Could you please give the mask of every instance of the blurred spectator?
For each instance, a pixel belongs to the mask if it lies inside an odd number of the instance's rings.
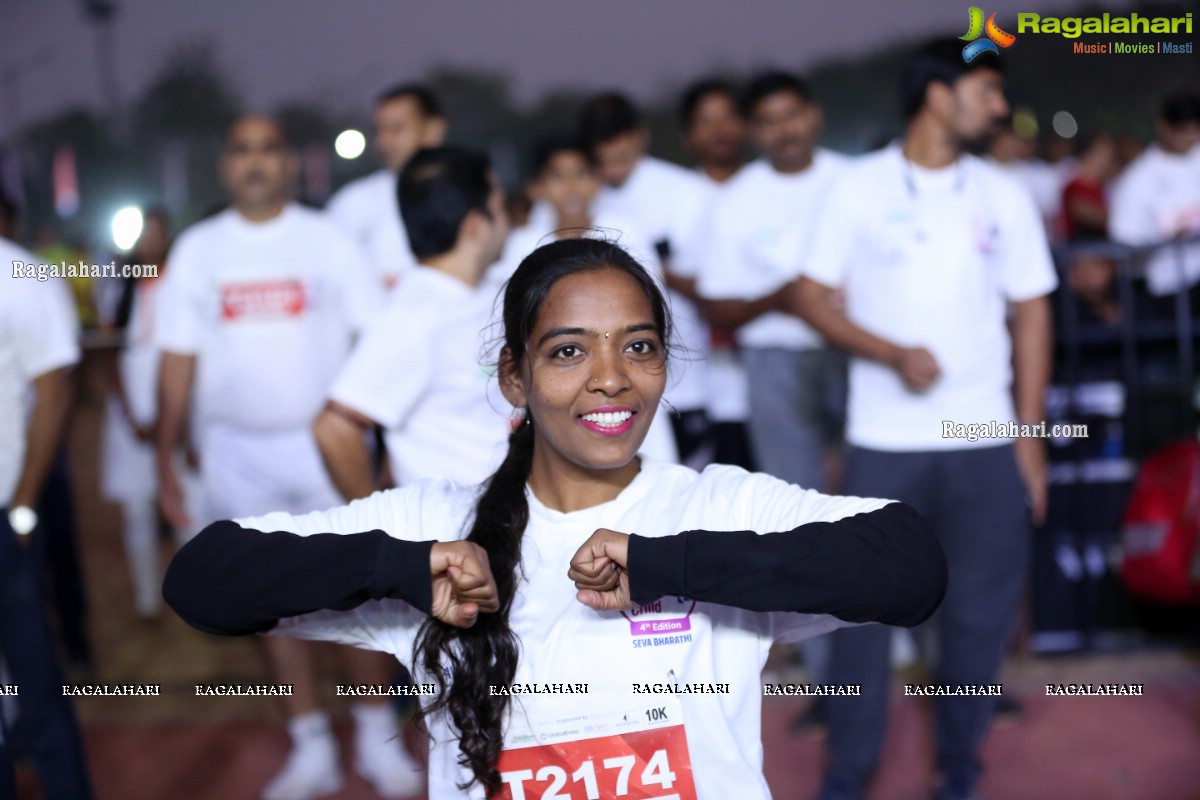
[[[825,449],[839,450],[845,398],[843,356],[824,347],[821,336],[787,309],[787,301],[806,259],[812,228],[824,195],[847,161],[839,155],[817,147],[823,116],[806,82],[791,74],[772,72],[757,76],[745,90],[742,101],[753,141],[764,157],[749,165],[722,190],[713,206],[699,283],[706,313],[714,325],[735,331],[745,361],[750,389],[749,433],[757,465],[765,472],[803,487],[828,490]]]
[[[829,187],[845,167],[848,159],[817,146],[823,122],[822,112],[805,80],[789,73],[767,72],[752,78],[740,100],[753,143],[761,155],[725,185],[713,205],[698,285],[706,314],[713,325],[733,332],[745,365],[748,388],[747,428],[756,467],[798,486],[830,492],[839,476],[846,393],[845,355],[826,346],[820,335],[790,311],[786,302],[803,267],[816,217]],[[801,642],[805,662],[815,682],[825,681],[829,638],[817,637]],[[801,727],[820,719],[820,703],[816,713],[802,720]]]
[[[65,242],[59,239],[54,230],[46,225],[38,230],[34,250],[38,261],[50,264],[90,264],[91,256],[85,243],[79,242]],[[79,321],[85,329],[95,328],[97,321],[95,302],[95,291],[90,274],[81,274],[76,277],[66,279],[71,292]]]
[[[1113,190],[1109,231],[1113,239],[1129,245],[1148,245],[1200,233],[1200,154],[1200,94],[1181,93],[1167,97],[1163,102],[1156,126],[1157,140],[1122,173]],[[1200,281],[1200,244],[1160,249],[1147,263],[1147,288],[1154,296],[1166,296],[1188,288]]]
[[[726,81],[710,78],[695,82],[684,91],[680,107],[680,121],[683,131],[683,142],[696,161],[698,170],[717,188],[725,185],[740,172],[744,162],[743,154],[747,139],[746,125],[739,106],[736,90]],[[710,350],[707,364],[708,400],[706,407],[714,449],[713,462],[737,465],[752,471],[756,469],[745,425],[749,411],[747,379],[742,359],[730,330],[713,325],[710,332]]]
[[[78,550],[74,491],[68,464],[66,442],[59,441],[49,472],[43,480],[36,507],[40,519],[38,544],[47,583],[43,588],[49,600],[55,622],[54,629],[63,646],[67,660],[66,669],[69,678],[76,678],[88,673],[92,667],[91,648],[86,626],[87,602]],[[0,226],[14,232],[21,228],[21,216],[17,205],[0,196]],[[90,282],[62,281],[74,290],[80,286],[87,287]],[[84,313],[93,306],[89,303],[75,307],[77,314]]]
[[[1041,142],[1041,152],[1042,160],[1056,172],[1062,186],[1068,181],[1074,172],[1076,161],[1076,146],[1074,140],[1060,135],[1051,131]]]
[[[1051,319],[1048,297],[1057,280],[1035,205],[1022,187],[988,163],[966,154],[1007,115],[1000,61],[986,55],[964,64],[961,40],[936,41],[917,52],[903,71],[901,97],[908,128],[900,143],[853,163],[825,197],[795,299],[806,320],[831,343],[852,353],[846,439],[851,446],[842,491],[850,495],[891,497],[911,504],[931,522],[947,554],[951,579],[936,621],[938,640],[932,683],[953,686],[994,684],[1014,628],[1028,567],[1030,523],[1044,520],[1047,494],[1046,453],[1043,439],[957,439],[944,425],[1007,421],[1038,422],[1044,418],[1044,397],[1050,371]],[[891,629],[868,625],[834,631],[829,681],[860,685],[861,697],[828,697],[830,761],[821,795],[824,800],[862,800],[878,763],[886,730]],[[934,721],[938,800],[974,799],[981,770],[979,753],[995,703],[995,697],[936,697]],[[845,286],[845,314],[829,302],[838,286]]]
[[[1048,233],[1054,230],[1061,203],[1061,192],[1066,179],[1062,172],[1036,156],[1037,144],[1035,140],[1020,136],[1009,121],[1005,123],[989,141],[987,152],[990,161],[1017,181],[1028,191],[1044,222]]]
[[[1084,240],[1102,240],[1106,238],[1109,217],[1107,196],[1108,184],[1117,174],[1118,166],[1116,141],[1111,135],[1099,134],[1091,137],[1080,139],[1077,164],[1074,176],[1064,188],[1061,199],[1061,227],[1064,239],[1069,242]]]
[[[684,91],[679,114],[685,146],[695,159],[701,172],[715,184],[724,184],[740,170],[744,161],[743,152],[746,142],[746,125],[739,109],[736,91],[730,83],[712,78],[695,82]]]
[[[377,99],[374,111],[374,148],[384,167],[371,174],[347,184],[330,198],[326,210],[343,231],[362,246],[370,266],[387,288],[391,288],[403,273],[416,266],[402,221],[397,198],[397,176],[407,161],[421,148],[440,146],[446,137],[446,122],[438,98],[430,88],[420,84],[403,84],[386,90]]]
[[[1116,262],[1111,258],[1085,251],[1072,254],[1068,280],[1069,289],[1079,302],[1083,315],[1079,322],[1084,325],[1089,323],[1110,326],[1119,324],[1122,319],[1122,313],[1116,290]]]
[[[58,281],[43,282],[0,275],[4,287],[0,294],[0,657],[12,682],[20,687],[16,726],[0,721],[2,749],[10,759],[24,752],[32,762],[48,800],[86,800],[92,796],[80,734],[71,704],[62,692],[65,681],[58,665],[45,611],[42,581],[46,545],[35,506],[53,461],[71,399],[70,367],[79,361],[78,324],[65,283]],[[35,262],[39,259],[0,238],[0,263]],[[15,788],[0,783],[0,796],[15,797]],[[12,776],[11,765],[0,770],[0,782]]]
[[[505,209],[511,227],[515,229],[526,225],[530,220],[533,202],[529,192],[526,186],[521,186],[516,190],[506,194],[505,203]]]
[[[228,135],[220,173],[232,200],[230,208],[187,229],[175,242],[157,306],[156,343],[162,351],[158,379],[159,409],[156,458],[161,508],[175,529],[190,529],[194,524],[278,511],[297,513],[339,505],[342,499],[327,475],[310,428],[354,339],[374,313],[380,292],[357,247],[326,216],[297,205],[291,198],[298,165],[276,121],[253,115],[236,121]],[[263,791],[264,800],[305,800],[338,790],[343,779],[328,715],[319,708],[310,645],[268,636],[263,641],[277,682],[293,684],[293,695],[283,698],[292,748],[284,765]],[[397,741],[395,719],[386,702],[355,703],[357,770],[383,793],[399,797],[396,782],[413,777]],[[206,520],[191,520],[186,512],[176,466],[176,450],[184,445],[193,395]],[[342,651],[355,683],[386,684],[388,673],[377,653],[360,660],[348,649]]]
[[[538,226],[538,220],[530,220],[527,225],[513,230],[504,248],[504,257],[489,271],[488,282],[497,288],[510,277],[523,259],[539,246],[555,238],[591,235],[614,238],[637,258],[648,263],[652,271],[658,263],[658,256],[653,244],[632,220],[611,212],[596,212],[595,201],[601,185],[593,152],[576,137],[569,135],[553,135],[544,138],[535,145],[532,163],[534,172],[530,184],[533,191],[549,210],[545,224]]]
[[[154,345],[155,304],[162,278],[166,273],[166,257],[170,244],[170,222],[165,210],[151,208],[145,213],[143,230],[130,255],[133,264],[158,266],[158,276],[131,277],[121,282],[114,308],[100,316],[102,328],[123,334],[123,347],[105,352],[103,376],[108,397],[101,449],[101,491],[106,500],[120,504],[123,538],[133,586],[135,610],[144,620],[157,617],[160,607],[161,575],[158,532],[159,520],[153,438],[159,353]],[[182,463],[178,469],[185,478],[185,494],[192,519],[200,518],[199,487],[189,471]],[[175,531],[180,540],[193,531]]]
[[[632,221],[611,212],[596,213],[594,202],[600,187],[594,156],[576,137],[559,135],[545,138],[536,146],[533,161],[534,172],[531,188],[548,210],[548,221],[543,224],[535,217],[525,227],[514,230],[505,244],[503,258],[492,267],[484,280],[494,297],[523,260],[539,246],[558,238],[585,236],[614,239],[653,273],[659,262],[657,252],[647,236]],[[661,409],[655,416],[641,451],[653,459],[675,464],[679,458],[669,416]]]
[[[648,155],[649,136],[633,103],[618,93],[596,95],[585,106],[579,118],[579,135],[597,162],[603,185],[596,199],[596,212],[633,220],[658,249],[674,317],[676,337],[685,355],[672,361],[663,403],[675,410],[671,417],[681,462],[700,469],[711,460],[713,451],[706,411],[708,387],[705,364],[709,348],[709,332],[696,307],[695,279],[703,233],[704,216],[712,191],[708,183],[690,170]]]
[[[1118,135],[1117,140],[1117,159],[1118,163],[1117,174],[1121,173],[1142,154],[1145,148],[1144,142],[1137,136],[1127,131]]]
[[[363,432],[377,425],[384,427],[395,485],[404,487],[422,479],[444,477],[466,486],[482,482],[502,461],[508,437],[510,408],[488,392],[489,374],[480,368],[481,333],[487,328],[495,294],[481,287],[485,271],[498,259],[508,231],[502,196],[485,154],[469,150],[443,147],[419,150],[399,176],[400,203],[418,266],[397,286],[377,319],[364,331],[330,387],[327,404],[313,425],[314,434],[334,483],[346,501],[368,496],[377,488]]]

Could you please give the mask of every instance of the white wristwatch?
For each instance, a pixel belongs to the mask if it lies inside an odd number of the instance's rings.
[[[38,515],[31,507],[21,505],[11,508],[8,513],[8,517],[9,525],[16,534],[22,536],[26,536],[30,534],[38,524]]]

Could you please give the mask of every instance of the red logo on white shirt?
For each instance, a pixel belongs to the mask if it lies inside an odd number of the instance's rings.
[[[265,317],[290,317],[302,315],[308,305],[306,289],[302,281],[293,279],[285,280],[225,284],[221,289],[221,315],[223,320],[230,321],[248,318]]]

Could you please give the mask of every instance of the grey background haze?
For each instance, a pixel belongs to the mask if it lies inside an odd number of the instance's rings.
[[[549,89],[619,87],[644,100],[708,71],[776,66],[800,69],[831,57],[858,58],[897,38],[966,32],[968,0],[809,0],[589,0],[397,0],[116,0],[119,8],[112,28],[117,82],[125,104],[145,87],[172,48],[185,41],[213,41],[220,64],[236,82],[248,106],[267,110],[288,99],[312,99],[339,108],[364,108],[382,87],[415,77],[436,66],[463,66],[508,74],[517,100],[529,104]],[[0,0],[0,116],[0,136],[75,104],[102,110],[97,51],[101,41],[87,20],[82,0]],[[1077,0],[1034,0],[984,6],[1013,31],[1018,10],[1062,15],[1085,6]],[[1121,8],[1119,0],[1087,3],[1087,7]]]

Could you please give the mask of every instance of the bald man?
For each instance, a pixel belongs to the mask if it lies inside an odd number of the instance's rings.
[[[199,449],[206,510],[217,520],[280,511],[298,513],[340,505],[342,499],[328,477],[310,429],[355,336],[375,310],[376,284],[356,245],[322,214],[297,205],[291,200],[297,166],[280,127],[271,119],[252,115],[234,123],[219,168],[230,202],[230,208],[183,231],[172,249],[158,309],[156,341],[161,352],[157,449],[161,505],[176,529],[189,529],[194,521],[187,519],[171,455],[190,427]],[[264,640],[276,681],[294,685],[294,695],[284,699],[293,750],[281,770],[263,791],[264,800],[307,800],[336,791],[343,781],[328,716],[319,709],[308,644],[269,637]],[[392,711],[385,703],[354,705],[358,770],[386,797],[401,798],[423,783],[402,752]],[[348,665],[356,683],[385,684],[387,674],[373,653]]]

